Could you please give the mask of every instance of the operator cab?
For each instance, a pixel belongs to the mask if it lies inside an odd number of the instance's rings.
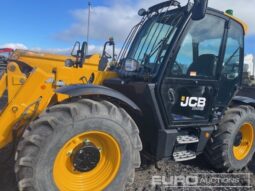
[[[146,131],[142,131],[141,137],[145,146],[145,150],[154,155],[158,158],[170,156],[172,151],[157,147],[161,142],[173,144],[172,140],[175,140],[174,133],[178,134],[194,132],[195,136],[199,136],[204,131],[209,132],[213,132],[215,124],[219,122],[222,115],[241,85],[244,55],[244,37],[246,26],[237,19],[232,16],[216,10],[207,7],[207,1],[197,1],[193,4],[189,3],[182,7],[180,3],[174,0],[170,0],[159,4],[152,7],[147,10],[141,9],[138,14],[142,16],[142,19],[131,31],[118,57],[118,65],[112,69],[119,74],[120,78],[116,79],[105,80],[104,85],[110,87],[123,93],[136,102],[144,113],[144,117],[143,121]],[[196,152],[201,152],[206,142],[199,144]],[[154,143],[155,135],[157,140]],[[186,131],[187,127],[191,130]]]
[[[123,80],[135,82],[141,81],[149,83],[156,83],[155,95],[157,94],[158,102],[161,106],[162,113],[169,126],[180,123],[200,122],[206,124],[218,119],[218,115],[223,111],[225,107],[231,100],[241,83],[244,53],[244,28],[239,22],[219,11],[207,7],[207,1],[195,1],[195,4],[188,4],[182,7],[179,2],[172,0],[153,6],[147,10],[141,9],[138,13],[143,16],[142,21],[133,28],[119,56],[119,67],[117,71]]]

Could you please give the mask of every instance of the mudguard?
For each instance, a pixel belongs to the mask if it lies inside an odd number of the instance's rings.
[[[255,99],[249,97],[241,96],[236,96],[232,99],[232,103],[247,105],[251,105],[251,106],[255,107]]]
[[[88,85],[78,85],[66,86],[56,89],[55,92],[58,93],[67,95],[71,97],[86,96],[91,96],[95,95],[96,96],[109,97],[117,100],[127,105],[137,112],[142,113],[140,108],[130,99],[123,94],[113,89],[103,86],[87,84]]]

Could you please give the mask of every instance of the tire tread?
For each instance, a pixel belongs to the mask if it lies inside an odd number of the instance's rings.
[[[56,131],[61,128],[61,124],[71,123],[69,121],[80,120],[92,117],[106,117],[118,122],[128,134],[131,140],[133,150],[132,165],[126,181],[126,184],[131,184],[134,179],[135,172],[135,168],[140,167],[141,161],[140,156],[140,152],[142,149],[142,143],[140,139],[138,127],[133,120],[125,110],[107,101],[100,101],[100,102],[89,99],[83,99],[72,103],[57,105],[47,109],[46,111],[42,113],[36,121],[32,122],[30,129],[27,129],[23,135],[22,139],[18,145],[15,158],[16,158],[15,170],[17,178],[19,189],[22,191],[32,190],[36,190],[35,186],[31,180],[33,179],[33,166],[36,159],[36,153],[38,153],[46,140],[48,138]]]

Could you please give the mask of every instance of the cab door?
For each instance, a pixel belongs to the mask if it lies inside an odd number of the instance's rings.
[[[167,64],[167,68],[164,73],[160,86],[160,97],[162,102],[162,106],[169,125],[182,124],[192,124],[207,123],[213,119],[213,108],[216,96],[218,95],[219,87],[219,75],[218,75],[220,67],[223,63],[223,56],[224,52],[223,48],[225,44],[224,37],[226,34],[226,19],[210,14],[206,14],[204,19],[197,21],[190,20],[185,33],[180,41],[179,45],[176,49],[176,54]]]
[[[239,86],[241,86],[242,80],[242,70],[244,63],[244,32],[243,28],[240,24],[233,20],[230,20],[228,28],[228,32],[226,41],[226,45],[224,59],[220,76],[219,88],[219,92],[216,98],[216,103],[214,104],[218,107],[214,111],[221,112],[222,112],[230,102],[237,91]]]

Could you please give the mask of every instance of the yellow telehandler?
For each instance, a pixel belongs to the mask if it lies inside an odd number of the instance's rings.
[[[113,38],[105,44],[113,47],[113,52],[110,56],[104,47],[103,55],[87,55],[87,44],[76,43],[71,57],[17,50],[13,52],[2,74],[0,82],[1,109],[0,122],[0,156],[3,163],[15,152],[15,170],[18,186],[21,191],[100,191],[104,190],[121,191],[134,181],[135,169],[141,165],[140,154],[153,161],[157,161],[166,158],[181,161],[191,160],[203,153],[214,168],[222,171],[231,172],[245,168],[252,159],[255,149],[255,101],[249,93],[241,96],[242,79],[244,59],[244,37],[248,27],[229,10],[225,13],[208,7],[208,0],[195,0],[183,6],[177,0],[169,0],[137,12],[143,18],[131,31],[116,60]]]
[[[0,147],[4,146],[8,143],[12,142],[13,136],[12,131],[15,125],[17,130],[23,125],[23,121],[25,121],[32,116],[36,116],[44,110],[50,104],[64,101],[68,96],[55,93],[55,89],[63,86],[77,84],[86,84],[90,83],[101,84],[103,80],[109,78],[118,76],[113,72],[100,70],[99,67],[101,57],[98,53],[87,57],[85,62],[85,58],[81,58],[81,54],[85,54],[87,44],[82,45],[84,46],[82,50],[79,49],[79,43],[76,43],[74,48],[78,48],[75,62],[71,58],[73,57],[46,53],[41,53],[24,50],[17,50],[13,52],[9,58],[9,61],[2,73],[0,84],[0,95],[2,98],[1,103],[3,106],[1,109],[1,114],[0,125],[9,128],[1,128],[0,133]],[[71,66],[67,64],[74,64]]]

